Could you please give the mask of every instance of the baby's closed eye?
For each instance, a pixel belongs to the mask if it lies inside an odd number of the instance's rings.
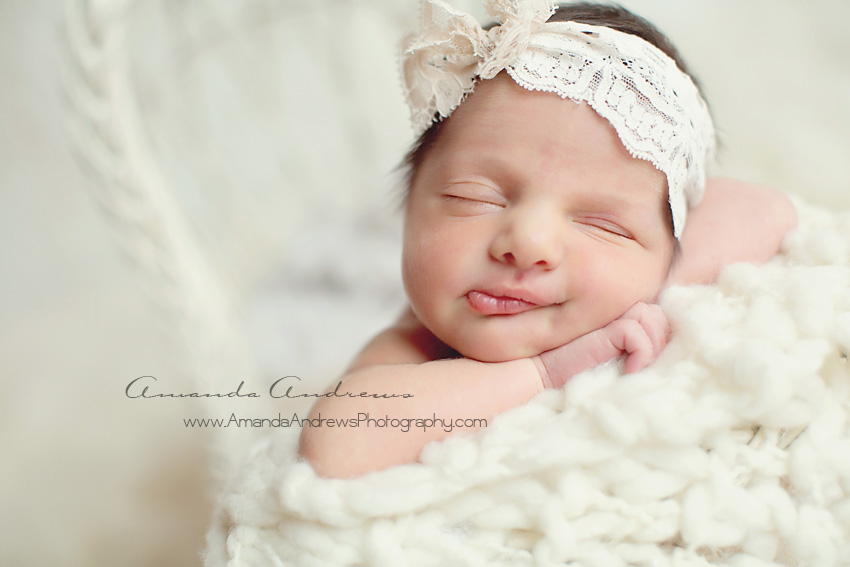
[[[599,233],[605,236],[621,238],[631,240],[635,239],[631,231],[620,224],[603,218],[590,216],[580,216],[575,218],[575,222],[579,224],[582,228],[594,233]]]
[[[507,200],[498,190],[488,185],[480,183],[475,183],[466,182],[462,183],[457,183],[446,186],[441,193],[441,197],[444,202],[456,207],[469,209],[470,211],[479,210],[483,211],[501,209],[507,205]]]

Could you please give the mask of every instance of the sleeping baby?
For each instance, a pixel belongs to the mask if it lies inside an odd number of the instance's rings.
[[[723,265],[740,261],[762,262],[774,255],[797,216],[785,196],[768,188],[725,179],[705,179],[705,167],[714,150],[714,132],[708,108],[675,48],[654,26],[622,8],[584,3],[555,6],[544,0],[487,2],[498,24],[488,28],[440,0],[423,0],[421,32],[408,40],[404,55],[404,78],[418,140],[409,154],[402,269],[409,305],[397,322],[368,343],[331,390],[377,394],[369,397],[327,396],[314,405],[310,418],[353,418],[364,414],[392,419],[438,417],[445,423],[481,423],[522,404],[547,388],[560,388],[571,376],[622,356],[626,374],[644,369],[659,355],[671,335],[666,316],[654,302],[667,285],[711,282]],[[307,427],[302,432],[299,451],[320,476],[351,477],[416,460],[426,443],[475,429],[459,427]]]

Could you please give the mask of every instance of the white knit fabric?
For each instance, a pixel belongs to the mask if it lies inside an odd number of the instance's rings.
[[[635,157],[648,161],[666,175],[675,236],[679,237],[684,227],[688,208],[699,202],[704,190],[706,162],[712,158],[715,142],[713,123],[707,107],[690,77],[679,69],[673,59],[651,44],[637,36],[602,27],[572,22],[545,22],[553,11],[552,2],[541,0],[486,0],[485,5],[500,24],[485,32],[474,18],[455,9],[442,0],[422,0],[422,28],[419,34],[407,40],[403,60],[403,75],[415,130],[418,135],[429,126],[436,115],[447,117],[473,89],[476,79],[490,79],[505,69],[516,83],[529,90],[555,93],[563,98],[587,103],[613,126],[627,150]]]
[[[786,239],[783,253],[763,266],[736,264],[725,269],[716,285],[670,288],[661,299],[673,327],[673,339],[658,361],[640,373],[622,377],[613,363],[578,376],[561,391],[547,391],[521,407],[501,415],[480,433],[427,446],[420,462],[348,480],[318,479],[306,463],[296,461],[297,428],[272,435],[255,447],[249,463],[224,496],[208,538],[206,566],[491,566],[558,565],[605,566],[705,566],[850,565],[850,325],[850,213],[833,213],[799,204],[800,228]]]

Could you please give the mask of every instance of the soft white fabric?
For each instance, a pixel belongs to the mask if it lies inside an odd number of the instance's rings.
[[[348,480],[320,479],[296,457],[297,429],[283,430],[256,445],[248,465],[226,492],[207,540],[206,567],[375,565],[388,567],[464,565],[701,566],[850,565],[850,366],[850,213],[835,213],[799,204],[800,228],[786,239],[783,253],[762,267],[744,264],[726,267],[716,285],[670,288],[661,299],[674,330],[673,340],[656,363],[640,373],[622,377],[613,363],[573,378],[562,391],[545,392],[523,406],[499,416],[481,433],[427,446],[420,462]]]
[[[476,80],[492,78],[505,69],[516,83],[528,90],[554,93],[565,99],[587,103],[613,126],[627,150],[634,156],[648,161],[666,175],[675,236],[679,237],[684,227],[688,208],[700,201],[704,190],[706,162],[712,157],[715,143],[713,124],[707,107],[693,81],[662,51],[639,37],[607,28],[572,22],[545,22],[554,11],[552,2],[544,0],[485,0],[485,7],[501,23],[485,32],[473,17],[454,8],[442,0],[422,0],[422,30],[406,42],[403,61],[403,76],[415,131],[419,134],[429,126],[436,116],[447,117],[473,89]]]

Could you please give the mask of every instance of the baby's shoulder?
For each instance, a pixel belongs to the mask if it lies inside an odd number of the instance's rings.
[[[393,325],[382,331],[369,342],[357,356],[349,367],[347,373],[370,366],[380,365],[419,364],[456,355],[454,352],[428,330],[408,307]]]

